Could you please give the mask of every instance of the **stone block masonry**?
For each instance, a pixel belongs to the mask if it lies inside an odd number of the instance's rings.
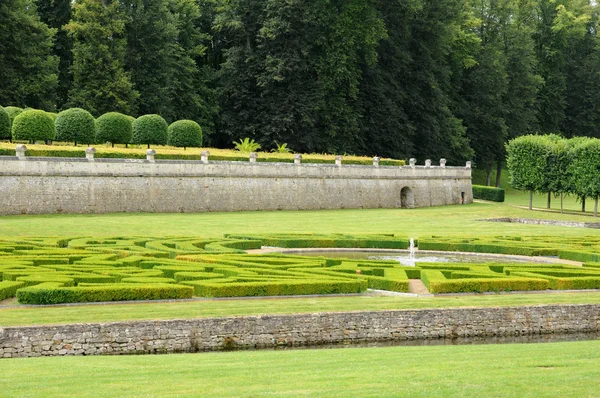
[[[203,318],[183,320],[141,321],[50,326],[12,327],[0,328],[0,358],[46,356],[144,354],[209,351],[236,348],[265,348],[281,346],[316,346],[326,344],[347,343],[382,342],[451,338],[512,336],[598,332],[600,328],[600,305],[549,305],[541,306],[372,311],[231,317],[225,318]]]
[[[344,165],[340,157],[335,164],[302,164],[299,157],[296,163],[263,163],[254,161],[244,162],[208,162],[208,154],[203,153],[201,161],[182,161],[154,160],[155,153],[149,153],[147,160],[119,159],[94,159],[94,151],[88,150],[85,158],[38,158],[24,156],[24,150],[14,157],[0,157],[0,214],[99,213],[128,212],[183,212],[338,209],[351,208],[382,208],[421,207],[468,203],[472,202],[471,167],[446,167],[444,162],[439,166],[394,166],[380,166],[377,160],[372,166]]]

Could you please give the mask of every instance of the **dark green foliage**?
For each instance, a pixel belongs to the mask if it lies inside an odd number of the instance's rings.
[[[80,108],[71,108],[59,113],[55,121],[56,131],[56,141],[72,141],[76,143],[78,142],[86,144],[91,144],[95,142],[96,134],[95,118],[88,112]]]
[[[73,45],[72,37],[69,37],[63,26],[70,22],[72,11],[72,0],[36,0],[37,10],[41,20],[43,22],[51,28],[56,29],[56,33],[52,53],[59,58],[57,97],[57,108],[62,109],[68,98],[68,93],[72,84],[72,74],[70,68],[73,61],[72,49]]]
[[[202,147],[202,128],[195,122],[191,120],[180,120],[171,124],[168,128],[168,145],[179,147]]]
[[[108,112],[134,113],[136,109],[136,102],[139,94],[134,88],[127,73],[124,69],[124,63],[126,43],[125,32],[125,16],[120,9],[119,2],[98,0],[76,0],[73,6],[73,16],[71,21],[65,28],[73,39],[73,85],[69,92],[68,106],[73,107],[79,107],[87,110],[94,115],[98,115]]]
[[[25,110],[14,119],[12,125],[12,136],[13,140],[26,140],[30,141],[47,140],[55,139],[56,131],[53,119],[45,112],[41,110]]]
[[[12,137],[11,130],[11,119],[8,113],[4,108],[0,106],[0,139],[9,139]]]
[[[498,202],[504,202],[505,196],[505,190],[500,188],[490,187],[486,186],[474,185],[472,186],[473,194],[473,199],[479,199]]]
[[[168,124],[159,114],[142,115],[133,122],[133,134],[131,142],[137,144],[147,144],[149,147],[151,144],[160,145],[167,145],[167,136]]]
[[[41,21],[36,11],[36,2],[32,0],[2,0],[0,6],[0,104],[12,104],[23,107],[28,106],[39,109],[50,110],[54,109],[55,103],[55,92],[58,80],[58,58],[52,55],[53,39],[56,32]]]
[[[222,132],[229,137],[228,142],[245,137],[253,138],[263,145],[270,145],[273,141],[285,142],[299,152],[333,152],[354,151],[361,138],[358,132],[359,115],[352,107],[358,93],[362,61],[372,65],[376,59],[376,44],[385,34],[383,21],[371,1],[345,0],[337,2],[289,2],[281,0],[226,3],[217,19],[219,30],[226,32],[232,43],[226,50],[226,60],[222,65],[222,87],[220,91],[222,102]]]
[[[101,115],[95,122],[96,128],[96,141],[101,143],[108,142],[115,144],[121,143],[122,144],[131,142],[132,136],[132,123],[129,116],[116,112],[112,112]]]

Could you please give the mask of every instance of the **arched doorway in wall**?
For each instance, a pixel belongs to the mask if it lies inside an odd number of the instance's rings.
[[[409,187],[403,187],[401,190],[401,208],[413,208],[414,206],[414,197],[412,191]]]

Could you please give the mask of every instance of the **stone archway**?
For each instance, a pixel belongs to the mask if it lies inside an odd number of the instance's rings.
[[[412,191],[409,187],[403,187],[401,190],[401,208],[413,208],[414,206],[414,197]]]

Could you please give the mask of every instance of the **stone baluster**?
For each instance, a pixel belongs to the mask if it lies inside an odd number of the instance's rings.
[[[445,158],[441,158],[440,161],[440,166],[441,168],[445,168],[446,166],[446,160]]]
[[[155,161],[155,159],[156,151],[152,149],[148,149],[146,152],[146,158],[148,162],[154,163]]]
[[[27,147],[25,145],[21,144],[20,144],[16,146],[15,151],[16,157],[20,160],[25,160],[26,156]]]
[[[85,149],[86,159],[89,161],[93,161],[95,160],[95,156],[96,150],[94,147],[89,147]]]
[[[342,166],[342,162],[343,156],[339,155],[336,155],[335,158],[335,164],[337,167],[341,167]]]
[[[373,166],[375,167],[379,167],[380,159],[380,157],[376,156],[374,157],[373,158]]]
[[[202,151],[201,154],[201,163],[206,164],[210,163],[209,162],[209,158],[210,154],[209,151]]]
[[[300,165],[302,162],[302,155],[300,154],[295,154],[294,157],[294,164],[296,165]]]
[[[251,163],[255,163],[257,162],[257,158],[258,156],[256,152],[251,152],[249,155],[249,162]]]

